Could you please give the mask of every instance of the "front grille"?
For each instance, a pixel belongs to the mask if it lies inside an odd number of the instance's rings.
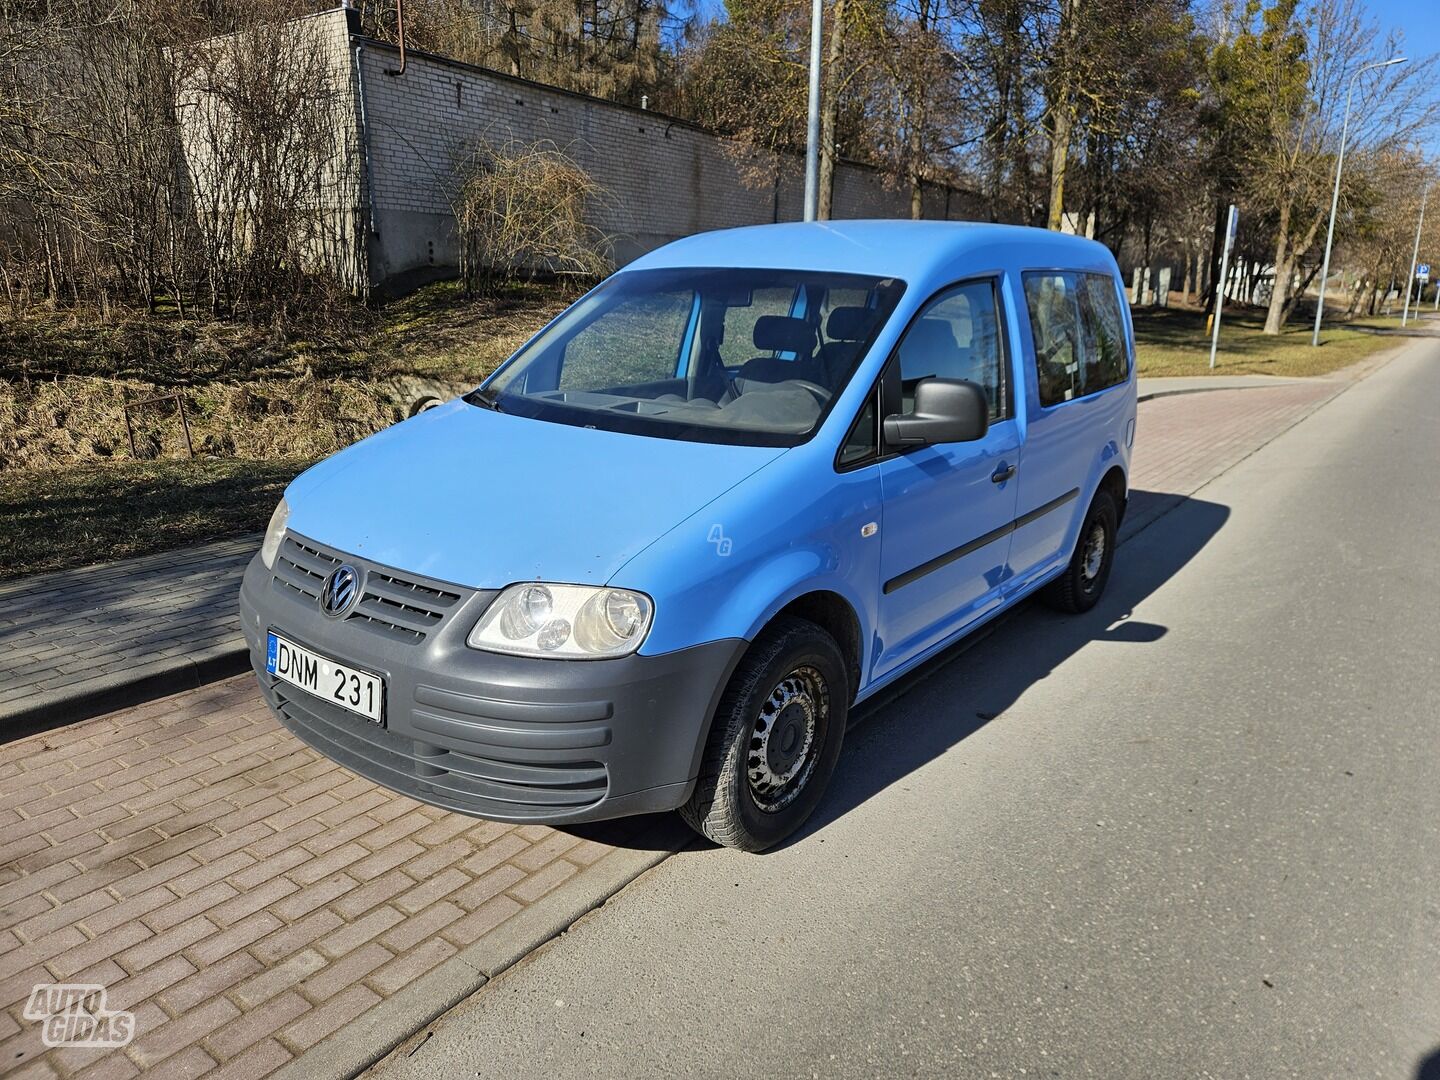
[[[288,729],[340,764],[383,785],[426,802],[477,815],[503,814],[512,819],[580,811],[601,801],[607,794],[609,781],[606,767],[601,762],[561,758],[539,761],[521,750],[514,757],[529,756],[531,761],[509,761],[497,755],[505,752],[497,746],[482,756],[403,736],[341,711],[324,700],[290,690],[286,685],[268,677],[265,686],[272,704]]]
[[[287,535],[283,542],[275,563],[275,580],[285,587],[312,599],[318,600],[325,578],[344,561],[338,556]]]
[[[418,642],[424,639],[429,630],[440,623],[448,612],[461,599],[460,594],[429,586],[372,568],[367,574],[361,599],[346,620],[360,619],[396,639]]]
[[[364,586],[360,599],[345,619],[393,640],[412,644],[421,642],[462,599],[461,594],[434,582],[421,582],[388,568],[384,568],[344,555],[302,538],[287,534],[275,563],[274,578],[278,585],[318,603],[325,580],[334,569],[348,560],[364,571]]]

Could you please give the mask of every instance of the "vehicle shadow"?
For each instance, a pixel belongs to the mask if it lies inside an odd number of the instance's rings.
[[[1036,601],[1026,603],[932,659],[897,684],[857,707],[847,745],[827,796],[812,819],[788,843],[798,843],[948,750],[1005,712],[1030,686],[1044,679],[1084,646],[1097,641],[1143,645],[1160,640],[1169,628],[1131,618],[1134,608],[1183,568],[1222,529],[1230,514],[1228,507],[1198,499],[1133,492],[1131,510],[1154,512],[1157,502],[1174,503],[1172,508],[1142,524],[1144,543],[1137,542],[1136,530],[1122,529],[1121,545],[1104,597],[1092,611],[1078,616],[1060,615]],[[1045,623],[1037,634],[1036,621]]]
[[[1415,1074],[1415,1080],[1440,1080],[1440,1048],[1427,1055],[1418,1065]]]
[[[1185,566],[1222,529],[1230,514],[1228,507],[1194,498],[1134,490],[1108,590],[1096,608],[1082,616],[1062,616],[1035,602],[1023,604],[941,653],[854,710],[846,747],[825,798],[808,824],[783,846],[802,841],[949,749],[1003,713],[1025,691],[1090,642],[1103,641],[1143,645],[1161,639],[1168,628],[1130,619],[1132,610]],[[651,815],[641,818],[566,827],[565,831],[614,846],[657,849],[675,836],[665,820],[677,815]],[[916,710],[912,696],[923,689],[925,700]],[[1036,619],[1046,622],[1045,633],[1034,633]],[[884,727],[883,737],[871,737],[876,727]],[[901,698],[910,698],[905,708],[896,707]],[[1023,635],[1024,648],[1015,647]]]

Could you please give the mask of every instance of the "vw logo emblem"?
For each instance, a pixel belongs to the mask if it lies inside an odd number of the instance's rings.
[[[343,564],[332,572],[326,580],[320,596],[320,607],[325,614],[334,617],[338,617],[346,613],[353,605],[359,595],[359,571],[349,564]]]

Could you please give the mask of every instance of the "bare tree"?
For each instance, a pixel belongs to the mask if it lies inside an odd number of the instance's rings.
[[[1330,189],[1344,121],[1347,89],[1356,78],[1354,107],[1350,120],[1348,147],[1350,154],[1362,155],[1400,144],[1433,127],[1440,116],[1440,107],[1430,90],[1436,69],[1433,60],[1413,59],[1409,64],[1361,74],[1363,68],[1393,56],[1393,42],[1382,37],[1358,0],[1317,0],[1302,13],[1291,2],[1284,26],[1276,28],[1295,40],[1295,48],[1270,50],[1263,72],[1268,102],[1262,154],[1254,163],[1247,182],[1252,203],[1274,222],[1274,282],[1268,305],[1265,333],[1279,334],[1297,299],[1318,270],[1318,260],[1311,259],[1328,216]],[[1354,195],[1357,173],[1347,171],[1348,193]],[[1296,288],[1292,285],[1308,258],[1312,264]]]

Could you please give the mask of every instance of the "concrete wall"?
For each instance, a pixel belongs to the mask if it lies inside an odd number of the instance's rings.
[[[301,19],[305,32],[317,35],[334,68],[337,114],[350,128],[336,142],[346,150],[330,175],[343,179],[350,195],[334,207],[334,245],[356,253],[343,268],[333,266],[356,291],[388,284],[394,287],[452,273],[458,257],[449,197],[456,165],[480,143],[549,140],[577,161],[608,194],[592,223],[612,238],[614,256],[620,264],[678,237],[717,228],[800,219],[802,200],[800,161],[785,159],[782,182],[757,189],[746,185],[724,139],[669,117],[551,88],[412,50],[401,76],[397,48],[360,36],[357,13],[339,8]],[[875,169],[842,162],[836,173],[833,217],[909,217],[909,189]],[[926,191],[926,217],[964,217],[968,205],[961,193],[935,187]]]

